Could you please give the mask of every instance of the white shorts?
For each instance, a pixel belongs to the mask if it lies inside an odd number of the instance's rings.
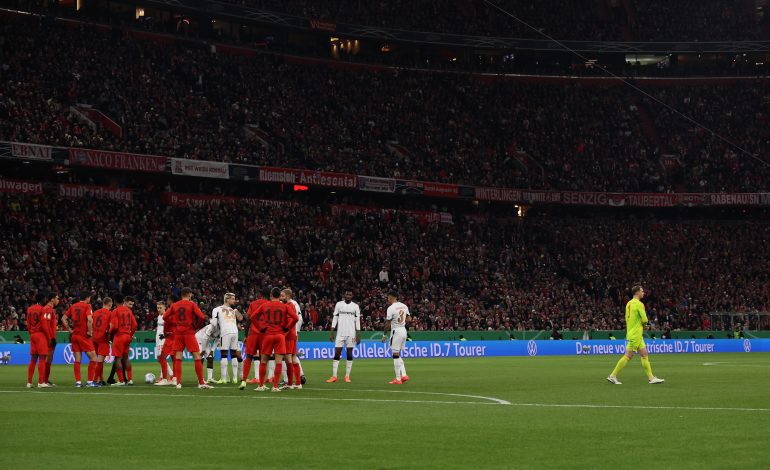
[[[352,348],[356,347],[356,336],[337,336],[335,342],[335,347],[338,348],[344,347],[348,348]]]
[[[398,328],[392,331],[392,333],[390,341],[390,345],[392,352],[400,352],[403,348],[405,344],[407,336],[407,332],[405,328],[401,327],[403,328]]]
[[[161,356],[164,343],[165,339],[161,339],[163,340],[157,340],[155,344],[155,357],[158,358]]]
[[[232,334],[226,334],[221,337],[219,348],[221,350],[239,350],[238,337],[238,333]]]
[[[207,357],[214,352],[215,348],[215,344],[207,339],[202,340],[197,338],[198,343],[201,357]]]

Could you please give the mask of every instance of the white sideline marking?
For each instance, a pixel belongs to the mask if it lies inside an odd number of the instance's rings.
[[[206,394],[196,395],[173,393],[132,393],[100,392],[96,391],[88,392],[48,391],[34,390],[0,390],[0,393],[21,394],[25,393],[32,394],[68,395],[90,397],[97,395],[110,396],[137,396],[202,398],[265,399],[299,400],[314,401],[339,401],[401,403],[436,404],[457,404],[480,405],[509,405],[507,401],[483,397],[477,397],[492,400],[494,402],[460,401],[434,400],[377,399],[369,398],[352,398],[284,396],[278,395],[268,391],[261,395],[250,394],[241,396],[235,395],[212,395]],[[436,393],[440,395],[474,397],[469,395],[444,394]],[[293,391],[283,391],[287,395]]]
[[[717,366],[740,367],[745,367],[766,368],[770,367],[770,364],[758,364],[750,363],[728,362],[707,362],[702,364],[705,366]]]
[[[384,399],[362,398],[306,397],[279,396],[266,391],[264,395],[247,394],[242,396],[234,395],[212,395],[206,394],[196,395],[173,393],[126,393],[93,391],[93,392],[23,390],[0,390],[0,393],[19,394],[68,395],[90,397],[95,395],[116,396],[141,396],[164,397],[253,399],[270,399],[320,401],[386,402],[428,404],[503,405],[517,407],[546,408],[604,409],[664,410],[689,411],[770,412],[770,408],[713,407],[673,406],[619,405],[585,404],[533,403],[514,403],[494,398],[469,395],[449,394],[434,392],[411,392],[391,390],[373,390],[339,389],[348,391],[398,393],[427,394],[480,398],[493,401],[489,402],[465,401]],[[328,390],[315,388],[311,390]],[[291,394],[291,391],[281,393]]]
[[[368,392],[391,393],[416,394],[431,395],[447,396],[467,398],[473,398],[486,400],[503,405],[508,405],[512,404],[508,401],[492,397],[450,393],[432,392],[401,390],[375,390],[373,389],[369,390],[346,388],[337,388],[335,387],[331,389],[319,388],[304,388],[308,390],[325,391],[335,390],[355,392]]]

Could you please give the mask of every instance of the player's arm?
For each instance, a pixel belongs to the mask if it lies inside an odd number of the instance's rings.
[[[132,314],[131,317],[131,337],[133,337],[137,329],[138,325],[135,315]]]
[[[643,329],[647,329],[649,322],[648,317],[647,317],[644,305],[643,304],[639,306],[638,310],[640,318],[640,319]]]
[[[70,324],[70,318],[72,306],[65,313],[62,317],[61,321],[64,328],[66,330],[71,334],[72,334],[73,330]]]
[[[356,308],[355,317],[356,339],[356,344],[360,344],[361,339],[361,335],[360,314],[360,308]]]
[[[336,327],[338,322],[339,308],[339,303],[335,305],[335,309],[333,313],[333,319],[330,330],[330,341],[334,341],[335,340],[334,335],[334,331]]]
[[[219,308],[216,308],[212,310],[211,318],[209,323],[214,327],[218,326],[218,322],[219,316],[218,317]]]
[[[93,317],[92,313],[89,308],[87,319],[87,325],[88,337],[92,338],[93,336]]]
[[[392,318],[390,314],[389,313],[386,317],[385,324],[383,330],[383,334],[382,341],[383,343],[387,341],[387,334],[391,329],[391,325],[390,320],[392,320]]]
[[[111,341],[115,333],[118,329],[118,316],[113,311],[110,316],[108,333]]]
[[[296,330],[294,329],[299,320],[299,317],[297,313],[296,309],[293,304],[289,303],[287,305],[287,309],[289,313],[288,318],[288,328],[287,332]]]
[[[236,309],[234,311],[237,321],[243,321],[244,319],[244,315]]]

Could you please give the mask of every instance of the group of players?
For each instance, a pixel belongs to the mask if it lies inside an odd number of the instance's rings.
[[[297,350],[298,332],[303,324],[300,306],[292,297],[292,290],[275,287],[261,290],[258,298],[250,303],[246,317],[236,309],[237,300],[235,294],[225,293],[223,304],[214,309],[208,319],[192,299],[192,289],[181,289],[181,299],[157,303],[158,323],[155,354],[160,364],[161,376],[154,385],[182,387],[182,361],[185,350],[192,354],[199,389],[211,389],[210,383],[227,384],[228,357],[232,367],[232,382],[242,390],[250,383],[258,384],[256,391],[269,390],[265,383],[272,381],[272,391],[277,392],[283,389],[301,389],[305,379]],[[130,344],[138,326],[132,310],[135,300],[130,296],[125,297],[121,305],[112,310],[113,301],[108,296],[102,300],[103,307],[92,312],[91,294],[84,294],[81,300],[73,304],[62,317],[62,325],[71,335],[76,387],[99,387],[109,383],[114,386],[133,385],[132,367],[129,358]],[[55,310],[60,300],[57,294],[38,294],[34,304],[27,309],[27,317],[31,346],[31,359],[28,370],[27,387],[31,389],[36,364],[38,369],[38,388],[55,387],[50,381],[50,367],[56,346],[57,316]],[[350,382],[354,348],[360,341],[360,308],[352,300],[352,291],[346,291],[342,300],[335,306],[330,336],[335,345],[332,376],[325,382],[338,382],[338,368],[343,346],[347,354],[345,381]],[[393,353],[395,377],[390,384],[401,384],[409,380],[400,353],[406,341],[406,327],[410,314],[407,306],[398,301],[396,294],[390,292],[383,342],[387,340],[387,332],[391,329],[390,346]],[[242,356],[238,341],[238,322],[245,320],[249,323],[245,346],[246,357]],[[214,350],[220,348],[221,380],[213,381]],[[109,381],[104,381],[104,362],[111,354],[115,359]],[[89,357],[87,381],[83,386],[81,379],[81,360],[84,353]],[[248,380],[254,359],[260,362],[253,380]],[[203,379],[203,360],[207,360],[208,382]],[[284,383],[278,387],[283,373]],[[174,367],[169,367],[169,356]]]

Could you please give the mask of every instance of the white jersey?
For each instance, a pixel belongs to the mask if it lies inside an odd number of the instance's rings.
[[[196,339],[199,343],[203,344],[215,341],[217,339],[219,332],[217,328],[213,325],[209,324],[197,331],[195,335]]]
[[[408,307],[404,304],[400,302],[395,302],[389,306],[387,310],[386,321],[391,321],[391,329],[395,330],[399,328],[405,328],[407,319],[410,315]]]
[[[164,323],[163,316],[159,315],[157,319],[156,338],[156,344],[162,342],[161,335],[164,335]]]
[[[299,303],[292,299],[290,301],[293,305],[299,318],[298,321],[295,326],[296,331],[298,334],[301,330],[303,323],[303,319],[301,309]]]
[[[221,336],[224,336],[232,334],[238,334],[237,318],[236,316],[237,310],[223,304],[222,306],[216,307],[213,311],[210,323],[218,328]]]
[[[347,303],[344,301],[339,301],[335,306],[333,315],[332,328],[337,327],[337,337],[355,337],[358,331],[360,331],[360,307],[354,302]]]

